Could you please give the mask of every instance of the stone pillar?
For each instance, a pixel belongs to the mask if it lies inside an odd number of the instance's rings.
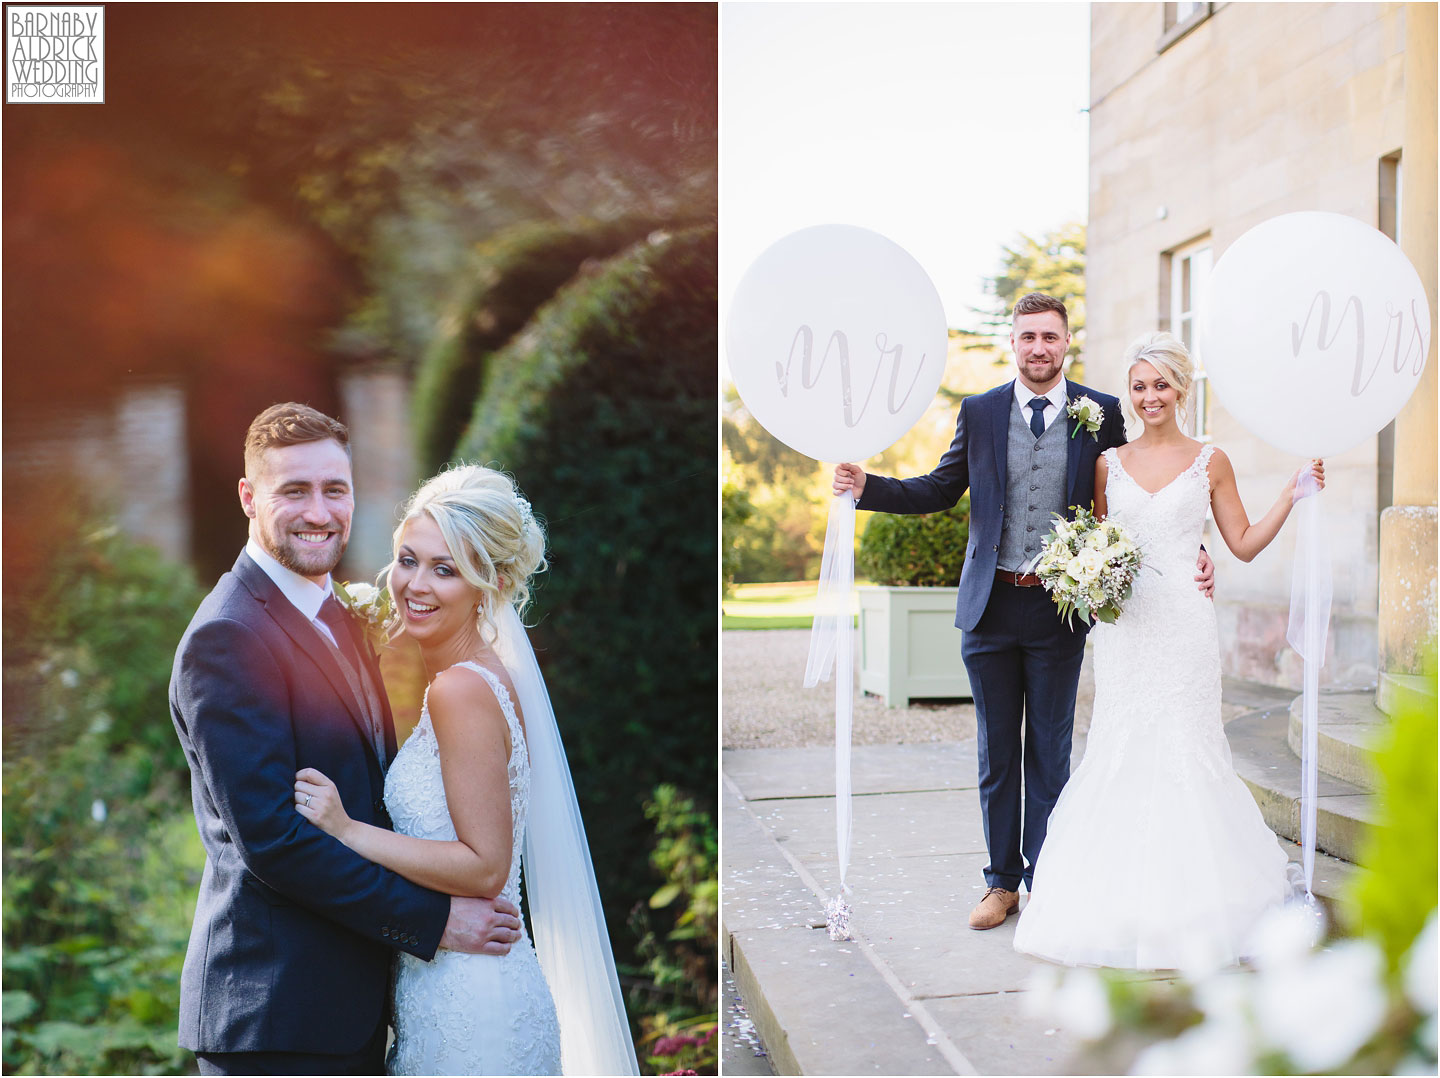
[[[114,492],[116,520],[128,536],[157,547],[169,560],[188,563],[191,552],[191,510],[189,492],[190,474],[186,436],[185,391],[178,384],[128,384],[121,390],[114,407],[115,457],[122,480]]]
[[[391,559],[391,535],[403,503],[416,486],[416,457],[410,426],[410,380],[403,371],[392,366],[374,365],[351,369],[340,376],[341,416],[350,430],[352,461],[356,492],[351,538],[339,575],[341,579],[370,581]]]
[[[1396,419],[1392,506],[1381,514],[1379,544],[1379,678],[1376,706],[1389,713],[1404,690],[1418,687],[1425,657],[1435,641],[1437,570],[1437,387],[1435,321],[1440,314],[1437,304],[1437,146],[1436,6],[1426,3],[1404,5],[1405,125],[1401,164],[1400,246],[1416,269],[1424,285],[1432,319],[1432,335],[1426,370],[1412,398]]]

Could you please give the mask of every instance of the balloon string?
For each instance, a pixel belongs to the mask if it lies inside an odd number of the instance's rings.
[[[1302,707],[1301,796],[1301,827],[1302,861],[1307,895],[1312,895],[1317,823],[1318,765],[1318,680],[1325,657],[1333,587],[1332,564],[1321,511],[1320,487],[1308,471],[1296,485],[1298,525],[1287,640],[1304,661]]]
[[[835,496],[830,508],[804,684],[811,687],[835,674],[835,767],[837,856],[841,894],[848,891],[847,878],[852,836],[851,757],[853,706],[853,646],[850,601],[854,578],[855,499],[849,492]],[[836,917],[834,909],[829,916],[833,923]]]

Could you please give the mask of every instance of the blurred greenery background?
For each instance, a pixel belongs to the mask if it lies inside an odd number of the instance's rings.
[[[127,5],[108,8],[106,105],[7,110],[4,132],[4,775],[3,1060],[6,1073],[187,1073],[194,1061],[174,1045],[179,972],[203,858],[165,697],[173,648],[201,595],[232,562],[246,534],[234,497],[244,430],[253,414],[276,400],[300,399],[345,418],[341,383],[360,368],[399,372],[408,387],[416,481],[450,459],[494,460],[513,473],[548,525],[552,559],[529,619],[565,734],[644,1067],[714,1072],[716,987],[714,566],[717,562],[715,337],[716,13],[706,5]],[[126,516],[128,480],[97,447],[126,388],[158,382],[182,392],[187,557],[167,557],[138,539]],[[385,657],[399,713],[414,709],[415,671],[402,653]]]

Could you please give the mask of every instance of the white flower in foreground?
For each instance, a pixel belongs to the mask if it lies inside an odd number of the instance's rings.
[[[1214,982],[1215,975],[1232,963],[1227,949],[1215,941],[1209,941],[1191,936],[1178,941],[1178,970],[1188,980],[1197,985],[1197,993],[1207,991],[1219,992],[1227,990]]]
[[[1229,1023],[1245,1023],[1249,1011],[1252,982],[1248,975],[1231,973],[1213,976],[1196,985],[1194,995],[1195,1004],[1208,1020]]]
[[[1097,972],[1087,969],[1076,969],[1066,975],[1055,996],[1055,1011],[1058,1023],[1068,1031],[1085,1040],[1099,1040],[1109,1032],[1113,1024],[1107,989]]]
[[[92,820],[97,823],[104,823],[108,814],[105,802],[101,799],[96,798],[92,803],[91,810]]]
[[[1130,1071],[1131,1075],[1239,1075],[1252,1073],[1254,1066],[1249,1039],[1242,1026],[1235,1026],[1229,1023],[1207,1022],[1187,1030],[1174,1040],[1149,1046],[1138,1055]]]
[[[1302,902],[1291,902],[1269,909],[1256,924],[1244,949],[1260,970],[1272,970],[1291,966],[1306,959],[1318,944],[1323,934],[1323,917]]]
[[[1440,970],[1437,966],[1437,927],[1436,914],[1433,910],[1424,927],[1412,945],[1404,961],[1403,983],[1406,996],[1418,1012],[1423,1015],[1435,1015],[1437,1010],[1437,979],[1440,975]]]
[[[80,679],[78,672],[68,667],[59,674],[59,681],[66,689],[73,689],[79,685]]]
[[[1377,947],[1363,940],[1346,940],[1302,963],[1262,971],[1257,978],[1255,1012],[1260,1033],[1265,1042],[1286,1054],[1303,1073],[1328,1073],[1354,1055],[1376,1032],[1386,1012],[1387,996],[1383,982],[1384,960]]]
[[[1032,1018],[1048,1021],[1056,1018],[1056,1000],[1061,981],[1061,975],[1059,970],[1049,966],[1043,966],[1035,969],[1026,979],[1023,985],[1022,1010]]]

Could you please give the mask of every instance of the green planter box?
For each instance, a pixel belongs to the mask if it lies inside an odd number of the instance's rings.
[[[973,697],[960,651],[962,632],[954,626],[956,587],[865,586],[859,588],[860,690],[883,697],[887,707],[906,706],[911,699]]]

